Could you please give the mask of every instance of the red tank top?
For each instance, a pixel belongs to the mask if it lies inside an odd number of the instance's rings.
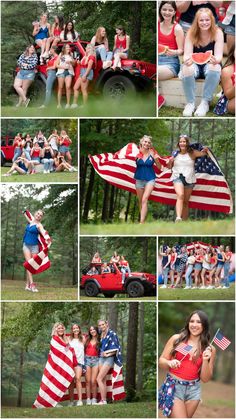
[[[174,253],[175,254],[171,254],[171,263],[173,263],[174,262],[176,258],[176,254]]]
[[[118,49],[123,48],[125,51],[126,47],[126,34],[123,40],[120,40],[118,37],[118,35],[116,35],[115,47]]]
[[[89,342],[88,346],[87,346],[85,351],[85,355],[90,356],[98,356],[98,350],[96,346],[97,345],[93,345],[91,344],[93,343]]]
[[[65,137],[61,139],[63,139],[63,142],[60,144],[67,147],[69,147],[71,143],[69,140],[69,137]]]
[[[88,66],[89,61],[91,60],[93,61],[93,65],[92,68],[95,68],[96,59],[95,56],[91,55],[89,56],[88,57],[86,61],[86,56],[83,57],[80,63],[81,68],[87,68]]]
[[[200,376],[200,371],[202,364],[202,353],[200,356],[197,360],[190,360],[190,356],[189,354],[183,359],[184,355],[180,352],[176,352],[175,359],[176,359],[182,362],[179,368],[170,368],[169,371],[172,374],[178,377],[183,380],[194,380],[199,378]]]
[[[120,262],[121,266],[128,266],[128,261],[124,260],[123,260]]]
[[[178,45],[177,45],[175,33],[174,32],[176,24],[177,26],[177,21],[173,26],[170,34],[166,35],[161,32],[161,29],[160,22],[158,22],[158,40],[159,44],[161,44],[167,46],[171,49],[176,50],[178,49]]]
[[[56,56],[50,59],[47,63],[47,67],[52,67],[57,59],[58,57],[58,55],[56,55]]]
[[[34,150],[32,154],[32,157],[39,157],[40,155],[41,149],[39,150]]]
[[[53,31],[53,35],[58,37],[59,35],[60,37],[60,33],[63,31],[59,28],[55,27]]]

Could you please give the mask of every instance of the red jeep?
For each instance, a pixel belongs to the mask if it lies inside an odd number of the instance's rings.
[[[111,271],[110,273],[101,273],[102,264],[94,263],[90,263],[87,267],[82,270],[82,275],[80,283],[80,288],[85,290],[85,295],[89,297],[96,297],[99,293],[103,293],[105,297],[110,298],[114,297],[118,293],[127,293],[129,297],[133,297],[135,298],[145,296],[152,296],[156,295],[156,275],[147,273],[133,272],[125,274],[125,280],[123,285],[122,282],[122,274],[116,263],[109,263],[108,265]],[[88,273],[95,266],[97,273],[94,274]]]
[[[126,59],[122,60],[122,71],[113,71],[109,68],[105,70],[102,69],[102,62],[99,58],[94,73],[94,78],[88,88],[96,93],[101,92],[105,95],[113,98],[118,97],[122,97],[129,93],[134,93],[138,91],[155,91],[156,73],[156,65],[142,61],[131,59]],[[35,80],[31,88],[35,91],[35,95],[38,99],[40,95],[45,94],[45,90],[47,74],[46,69],[46,64],[38,64]],[[74,58],[78,58],[81,59],[85,54],[85,49],[88,42],[79,40],[70,44]],[[75,70],[75,74],[73,83],[76,81],[80,73],[80,65],[76,63]],[[58,52],[60,54],[63,44],[58,43]],[[19,68],[15,70],[18,72]]]
[[[1,139],[1,166],[4,166],[6,162],[12,162],[12,160],[14,156],[14,149],[15,147],[13,146],[14,138],[13,136],[2,136]]]

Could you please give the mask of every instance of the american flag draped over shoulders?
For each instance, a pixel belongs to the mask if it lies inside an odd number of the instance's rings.
[[[208,155],[195,159],[195,168],[197,181],[193,189],[189,203],[190,208],[227,213],[232,213],[232,199],[229,187],[216,159],[209,148]],[[136,159],[141,152],[135,143],[130,143],[115,153],[102,153],[93,156],[89,155],[89,159],[95,170],[104,180],[117,187],[136,194],[134,174],[136,169]],[[156,176],[155,186],[149,199],[158,202],[169,205],[175,205],[176,201],[176,196],[172,181],[170,180],[171,174],[171,170],[166,167],[169,156],[160,156],[155,150],[162,165],[162,170],[160,170],[154,165]],[[199,151],[204,147],[199,143],[195,143],[190,146]]]

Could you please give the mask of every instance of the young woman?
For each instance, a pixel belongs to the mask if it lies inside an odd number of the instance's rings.
[[[191,289],[192,287],[192,271],[193,273],[194,266],[196,259],[194,255],[194,251],[192,250],[191,250],[188,257],[186,267],[187,268],[185,273],[185,277],[186,285],[184,289]]]
[[[7,173],[6,173],[1,176],[11,176],[15,170],[18,174],[23,175],[28,174],[32,174],[36,171],[34,171],[34,166],[33,162],[32,162],[26,158],[25,152],[22,152],[21,156],[16,159],[13,163],[10,169]]]
[[[231,260],[233,255],[231,249],[230,251],[230,246],[226,246],[225,251],[225,255],[224,272],[224,283],[223,288],[229,288],[229,276]]]
[[[212,12],[216,22],[218,21],[217,12],[216,13],[216,8],[220,7],[222,3],[222,1],[212,0],[214,1],[207,1],[201,0],[195,1],[181,0],[177,0],[176,2],[177,8],[179,13],[181,13],[180,20],[179,22],[185,33],[186,32],[190,29],[197,11],[202,7],[207,8]]]
[[[158,80],[167,80],[177,76],[180,70],[180,65],[179,56],[183,55],[184,47],[184,34],[183,30],[179,24],[175,22],[176,10],[176,6],[175,1],[161,1],[159,8],[158,36],[158,43],[164,45],[168,48],[164,55],[158,55]]]
[[[40,129],[37,134],[35,136],[33,141],[33,145],[35,145],[37,143],[41,149],[44,147],[44,143],[46,142],[46,138]]]
[[[180,254],[177,255],[176,264],[177,277],[175,286],[173,287],[177,288],[181,288],[182,286],[182,278],[185,271],[188,258],[187,250],[186,246],[182,246]]]
[[[45,53],[47,38],[48,40],[50,29],[50,25],[47,20],[48,18],[46,13],[44,13],[40,16],[40,20],[39,22],[37,21],[33,22],[33,28],[34,26],[33,32],[32,34],[35,40],[36,45],[40,46],[41,51],[40,58],[40,62],[43,63],[44,51]]]
[[[90,326],[85,344],[85,360],[86,372],[85,376],[86,382],[86,392],[87,398],[86,405],[93,405],[97,403],[97,381],[99,358],[98,356],[99,352],[99,339],[98,328],[94,326]]]
[[[64,43],[71,42],[72,42],[76,41],[79,37],[78,31],[77,33],[74,28],[74,24],[72,21],[68,21],[65,25],[65,29],[60,32],[60,41]]]
[[[55,158],[54,159],[55,172],[61,172],[66,171],[73,172],[77,171],[74,167],[67,162],[66,161],[64,156],[59,152]]]
[[[180,135],[179,140],[177,145],[178,149],[177,152],[174,152],[168,163],[168,167],[172,169],[172,174],[171,179],[173,182],[175,191],[177,196],[176,205],[176,222],[189,219],[188,218],[189,207],[188,206],[192,191],[196,182],[195,169],[194,167],[196,158],[204,156],[207,154],[208,148],[204,147],[202,151],[193,150],[190,145],[190,138],[186,135]]]
[[[33,45],[29,45],[26,49],[20,56],[17,62],[20,69],[17,74],[14,81],[14,87],[19,97],[18,103],[15,107],[23,106],[27,107],[30,101],[30,98],[27,98],[27,93],[30,86],[33,82],[35,77],[36,68],[38,63],[38,58]]]
[[[219,99],[214,111],[218,116],[224,115],[225,113],[229,113],[235,115],[235,46],[233,46],[230,51],[227,59],[222,69],[221,76],[221,85],[223,90],[223,94]]]
[[[100,256],[98,252],[96,252],[93,257],[92,259],[92,263],[101,263],[102,262]]]
[[[34,254],[39,254],[39,246],[38,235],[40,232],[43,236],[46,233],[41,223],[44,213],[41,209],[40,209],[35,212],[32,219],[30,222],[25,212],[24,215],[28,222],[26,227],[23,239],[23,253],[26,261],[30,260]],[[26,284],[25,291],[39,292],[38,291],[34,282],[32,274],[26,269]]]
[[[33,146],[33,141],[30,135],[31,134],[27,134],[24,139],[24,146],[23,150],[25,154],[27,159],[30,160],[31,160],[30,154],[32,146]]]
[[[54,158],[54,154],[52,149],[48,142],[45,142],[44,147],[42,150],[41,157],[41,162],[43,163],[44,167],[44,174],[49,173],[53,171]]]
[[[114,38],[114,48],[113,46],[114,61],[112,66],[111,69],[115,70],[116,68],[121,69],[122,67],[121,63],[121,59],[127,59],[128,57],[130,42],[130,38],[128,34],[127,36],[125,29],[121,26],[117,26],[116,30],[116,34]]]
[[[200,287],[200,289],[204,289],[206,288],[205,283],[206,285],[205,275],[208,271],[209,274],[212,268],[212,261],[213,253],[211,248],[210,247],[206,249],[206,252],[203,259],[201,274],[201,278],[202,284]]]
[[[20,157],[22,153],[23,148],[25,144],[25,142],[23,138],[21,133],[17,133],[17,134],[14,138],[13,144],[14,150],[14,155],[12,161],[13,162],[19,158],[17,157]]]
[[[96,33],[92,38],[90,43],[95,47],[96,55],[96,57],[101,59],[103,63],[103,69],[106,69],[112,65],[112,52],[109,51],[109,47],[108,40],[105,28],[103,27],[99,27],[96,32]]]
[[[209,272],[209,285],[205,287],[208,289],[212,289],[216,287],[215,286],[213,283],[213,278],[215,274],[216,270],[217,262],[217,257],[216,250],[213,248],[211,248],[211,259],[210,257],[211,268]],[[204,283],[203,285],[205,285]]]
[[[56,47],[52,46],[49,53],[49,61],[48,59],[47,63],[46,72],[47,70],[46,89],[45,100],[43,105],[39,108],[44,108],[48,106],[50,102],[51,99],[53,86],[56,79],[57,68],[56,65],[58,59],[58,55],[56,51]]]
[[[163,246],[161,246],[160,252],[160,256],[162,256],[162,263],[161,261],[162,267],[162,276],[164,283],[160,288],[167,288],[168,279],[168,275],[170,270],[171,260],[171,247],[170,249],[167,245],[165,252],[163,249]]]
[[[200,310],[196,310],[190,314],[183,329],[179,333],[172,336],[168,341],[159,359],[159,364],[160,368],[168,371],[166,379],[159,392],[159,408],[163,411],[164,415],[173,418],[192,418],[195,412],[201,399],[201,394],[200,381],[207,382],[212,378],[216,349],[210,344],[209,323],[206,313]],[[192,349],[186,356],[177,350],[180,343],[191,345]]]
[[[69,164],[71,164],[72,160],[72,158],[70,152],[70,146],[72,143],[72,141],[65,130],[62,130],[60,134],[59,141],[58,139],[59,145],[59,150],[60,154],[66,158]]]
[[[84,356],[84,349],[85,339],[82,334],[80,326],[77,324],[73,324],[71,328],[71,332],[69,340],[70,347],[74,349],[77,362],[77,366],[74,368],[75,374],[75,380],[76,388],[78,396],[78,400],[76,406],[83,406],[82,397],[82,387],[81,380],[82,374],[85,369]],[[70,401],[69,406],[74,406],[74,380],[69,387]]]
[[[204,252],[203,248],[198,248],[200,249],[196,249],[195,256],[194,273],[194,277],[195,285],[191,288],[198,288],[200,281],[200,274],[202,270],[202,266],[204,257]]]
[[[54,47],[58,46],[57,45],[60,41],[60,35],[64,28],[64,18],[61,16],[56,15],[54,18],[54,21],[51,27],[50,33],[50,37],[46,39],[46,46],[44,56],[45,57],[47,58],[49,56],[49,52],[50,48]]]
[[[95,48],[90,44],[89,43],[86,47],[86,51],[85,55],[80,62],[80,74],[74,85],[74,102],[71,106],[72,109],[78,107],[77,101],[78,103],[79,90],[81,90],[84,106],[87,102],[88,98],[88,90],[89,82],[93,80],[93,76],[94,74],[93,69],[95,68],[96,64],[96,55]]]
[[[221,288],[221,273],[224,267],[225,257],[224,248],[223,244],[222,246],[221,244],[217,250],[217,262],[215,274],[215,287],[217,288]]]
[[[120,256],[118,255],[116,251],[115,250],[110,260],[111,263],[115,263],[118,264],[120,260]]]
[[[41,160],[42,150],[38,143],[37,141],[33,146],[31,150],[30,156],[31,154],[31,161],[35,164],[33,165],[37,165],[40,164]]]
[[[71,108],[70,107],[71,87],[72,79],[74,75],[74,66],[75,62],[69,45],[67,44],[63,46],[62,50],[57,59],[56,64],[55,64],[58,69],[56,74],[58,81],[58,102],[57,109],[61,108],[61,104],[62,92],[65,84],[66,92],[66,103],[65,109]]]
[[[122,284],[124,284],[126,275],[126,273],[131,274],[131,270],[128,262],[123,255],[121,255],[119,265],[122,275]]]
[[[48,139],[48,142],[52,149],[55,157],[57,157],[58,151],[59,137],[58,133],[56,129],[54,129]]]
[[[175,264],[177,259],[178,254],[176,250],[176,249],[175,245],[171,250],[171,256],[170,269],[169,274],[171,282],[170,288],[174,288],[174,276],[176,268]]]
[[[104,273],[111,273],[111,269],[107,263],[103,263],[101,270],[102,275]]]
[[[104,320],[98,320],[98,328],[101,333],[100,337],[99,364],[99,370],[97,378],[97,381],[101,397],[101,401],[96,405],[102,405],[107,404],[106,395],[107,391],[106,382],[106,376],[110,369],[114,367],[114,365],[116,358],[120,357],[119,361],[121,361],[121,352],[118,338],[116,333],[110,329],[109,330],[108,322]]]
[[[204,83],[202,100],[194,114],[195,116],[204,117],[209,110],[209,104],[219,83],[221,74],[221,63],[223,56],[223,45],[224,43],[222,31],[216,26],[214,17],[211,11],[206,8],[201,8],[197,12],[193,23],[187,34],[184,49],[184,62],[181,75],[184,91],[187,103],[183,112],[183,116],[191,117],[195,109],[195,78],[201,78],[205,79]],[[206,52],[207,51],[212,51],[212,55],[208,63],[202,65],[198,65],[193,62],[191,57],[192,53]]]
[[[137,166],[134,177],[136,185],[136,190],[139,203],[140,215],[140,222],[142,225],[145,221],[147,215],[148,205],[148,199],[152,192],[154,188],[156,175],[153,167],[155,163],[161,169],[161,165],[158,159],[158,155],[153,148],[152,141],[152,137],[145,135],[140,139],[139,147],[140,151],[136,159],[136,164]]]

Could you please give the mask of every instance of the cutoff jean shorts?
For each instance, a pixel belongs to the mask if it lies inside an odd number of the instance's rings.
[[[86,354],[85,359],[85,364],[86,368],[87,366],[92,368],[93,367],[97,367],[99,363],[99,359],[98,356],[87,356]]]
[[[113,367],[114,363],[114,356],[111,356],[107,357],[100,357],[99,360],[99,366],[106,365],[110,365],[108,366]]]
[[[155,179],[148,180],[150,181],[136,179],[135,182],[136,180],[135,187],[137,189],[144,189],[147,184],[150,184],[154,186],[155,184]]]
[[[179,399],[184,401],[195,400],[200,400],[201,398],[201,392],[200,379],[199,381],[192,385],[186,385],[176,382],[175,386],[175,390],[174,399]],[[190,383],[195,381],[197,380],[188,380]]]

